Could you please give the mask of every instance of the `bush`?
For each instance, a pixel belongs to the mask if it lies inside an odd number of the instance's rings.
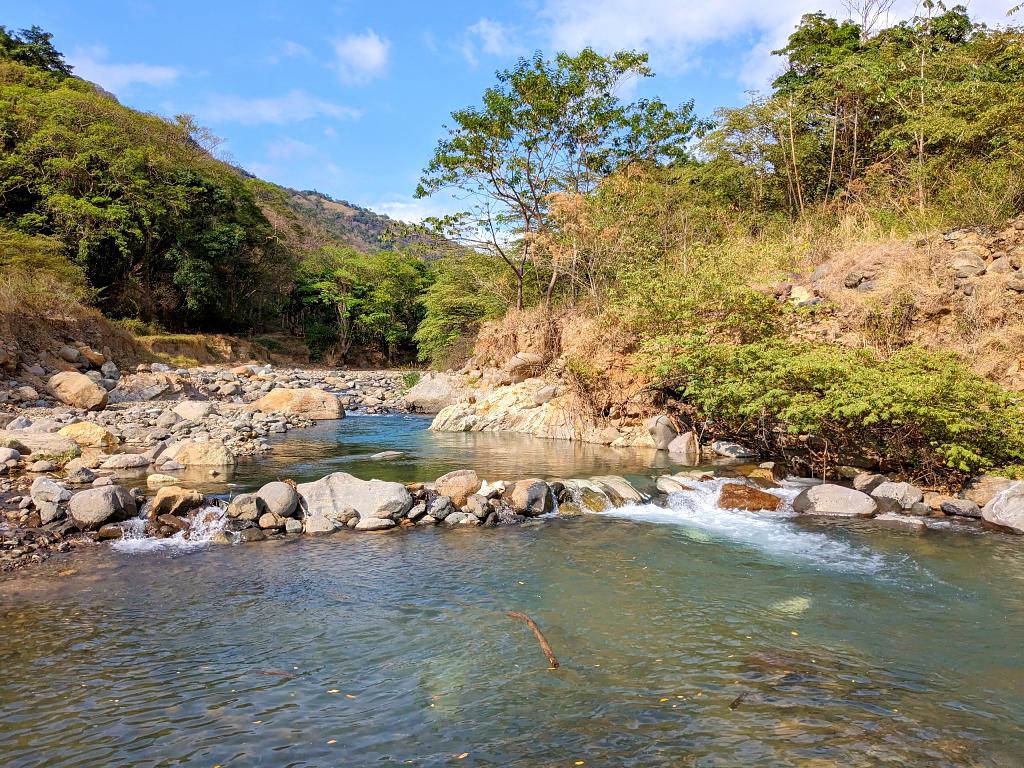
[[[884,360],[865,350],[771,342],[743,345],[706,344],[696,337],[680,341],[663,339],[647,349],[653,358],[651,369],[662,386],[690,405],[698,418],[706,420],[711,432],[741,440],[777,456],[793,449],[807,450],[816,461],[839,463],[854,456],[868,458],[924,482],[954,481],[964,475],[1024,461],[1024,407],[1018,394],[1010,393],[966,368],[950,355],[928,353],[911,346]]]
[[[404,390],[408,390],[415,386],[421,380],[421,374],[417,371],[410,371],[403,374],[402,379]]]

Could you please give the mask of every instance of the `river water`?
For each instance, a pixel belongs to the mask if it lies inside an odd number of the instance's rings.
[[[0,766],[776,766],[1021,766],[1024,757],[1024,538],[938,529],[919,535],[862,522],[842,525],[717,510],[713,482],[661,509],[646,504],[579,518],[542,520],[511,528],[408,531],[281,540],[242,546],[137,552],[95,547],[0,581]],[[365,417],[294,433],[264,463],[242,464],[232,481],[240,488],[280,475],[304,479],[340,469],[362,476],[426,480],[455,467],[474,466],[491,478],[599,474],[656,475],[652,455],[504,436],[430,435],[421,419]],[[562,666],[552,671],[526,625],[503,615],[506,610],[524,611],[538,622]],[[385,449],[407,450],[407,457],[386,463],[368,455]]]

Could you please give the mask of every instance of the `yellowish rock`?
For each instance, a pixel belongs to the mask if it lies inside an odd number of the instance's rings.
[[[316,420],[338,419],[344,417],[344,410],[338,397],[330,392],[317,388],[306,388],[298,389],[276,388],[252,404],[255,410],[301,416]]]
[[[112,433],[100,425],[90,422],[78,422],[64,427],[59,430],[58,434],[73,439],[80,447],[91,447],[102,448],[109,451],[117,447],[119,441]]]
[[[178,479],[172,476],[158,473],[150,474],[146,479],[146,483],[148,487],[153,488],[168,485],[173,485],[178,482]]]

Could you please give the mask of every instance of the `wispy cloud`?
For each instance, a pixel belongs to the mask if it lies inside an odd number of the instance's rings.
[[[427,199],[416,199],[404,196],[396,196],[370,205],[372,210],[385,214],[396,220],[413,223],[420,223],[426,218],[430,217],[447,215],[460,210],[457,201],[440,196]]]
[[[387,71],[390,54],[390,41],[381,37],[370,28],[365,33],[349,35],[334,41],[335,61],[334,66],[341,79],[348,83],[362,83],[384,75]]]
[[[68,57],[68,61],[73,65],[76,75],[93,82],[114,93],[139,85],[158,87],[173,84],[182,73],[178,67],[140,63],[113,63],[108,61],[109,51],[101,45],[87,48],[76,48]]]
[[[252,98],[228,95],[211,97],[196,111],[202,119],[212,122],[233,122],[245,125],[272,124],[283,125],[320,117],[327,117],[341,120],[358,118],[361,114],[359,110],[315,97],[298,90],[293,90],[281,96],[257,97]]]
[[[500,22],[486,18],[482,18],[467,28],[461,48],[462,54],[470,64],[476,66],[479,54],[484,54],[492,56],[513,56],[520,55],[524,49],[514,41],[508,28]]]

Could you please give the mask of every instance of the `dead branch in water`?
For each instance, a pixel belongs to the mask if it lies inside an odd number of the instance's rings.
[[[545,637],[534,620],[525,614],[517,611],[505,611],[508,617],[521,620],[525,622],[535,635],[544,654],[548,661],[550,670],[559,668],[559,663]]]

